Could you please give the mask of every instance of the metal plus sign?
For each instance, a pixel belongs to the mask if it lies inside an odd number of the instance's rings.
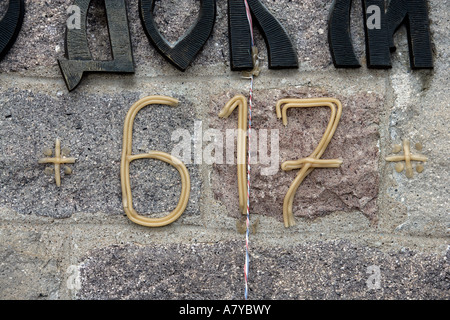
[[[38,161],[41,164],[45,164],[50,163],[54,164],[55,168],[55,181],[57,186],[60,187],[61,183],[61,177],[60,172],[61,164],[71,164],[75,163],[76,159],[74,158],[69,158],[62,156],[61,155],[61,146],[60,139],[58,138],[56,139],[55,148],[55,157],[53,158],[47,157],[49,158],[43,158]],[[51,151],[50,154],[48,155],[51,155]]]
[[[415,155],[411,154],[410,147],[410,143],[406,138],[403,142],[403,155],[397,156],[388,156],[385,161],[392,162],[398,162],[395,168],[397,172],[401,173],[406,166],[406,175],[409,179],[413,177],[413,169],[411,161],[427,162],[428,158],[422,155]],[[420,173],[424,168],[420,165],[415,169]],[[398,146],[398,148],[394,151],[395,153],[400,151],[402,147]],[[403,161],[405,162],[405,166],[403,165]]]

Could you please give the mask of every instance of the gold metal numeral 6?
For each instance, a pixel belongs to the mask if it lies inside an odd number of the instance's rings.
[[[342,114],[342,105],[339,100],[331,98],[318,98],[314,99],[283,99],[278,102],[276,106],[277,117],[282,119],[285,126],[287,125],[287,111],[289,108],[320,107],[325,106],[331,108],[331,116],[328,125],[324,134],[318,145],[314,151],[309,157],[300,159],[295,161],[287,161],[282,164],[282,170],[289,171],[296,169],[300,170],[290,187],[284,199],[283,206],[283,215],[285,227],[289,227],[295,225],[293,213],[293,202],[296,191],[304,179],[316,168],[336,168],[341,166],[342,160],[337,159],[331,160],[324,160],[320,159],[327,147],[335,132]]]
[[[164,152],[158,151],[151,151],[145,154],[132,155],[132,136],[134,120],[138,112],[147,105],[153,104],[173,106],[178,106],[178,100],[169,97],[161,96],[148,96],[137,101],[130,109],[127,114],[124,125],[123,138],[123,144],[121,166],[121,179],[123,207],[129,219],[135,223],[149,227],[161,227],[172,223],[179,218],[186,208],[190,194],[190,177],[186,167],[180,160],[173,156]],[[139,215],[133,207],[130,179],[130,163],[138,159],[156,159],[167,163],[175,167],[180,172],[182,187],[180,198],[176,208],[165,217],[161,218],[150,218]]]

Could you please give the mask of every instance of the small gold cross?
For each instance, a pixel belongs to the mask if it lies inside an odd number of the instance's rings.
[[[61,164],[71,164],[75,163],[76,159],[74,158],[68,158],[63,155],[62,157],[61,154],[61,146],[60,139],[58,138],[56,139],[55,148],[55,157],[53,158],[47,157],[49,158],[43,158],[38,161],[40,164],[53,163],[55,166],[54,171],[55,169],[55,181],[57,186],[60,187],[61,183],[61,179],[60,170]],[[49,150],[45,152],[46,155],[51,156],[51,150]],[[71,172],[70,168],[66,168],[66,169],[70,169],[65,171],[67,172]]]
[[[406,166],[406,174],[407,178],[413,178],[413,169],[411,161],[427,162],[428,158],[422,155],[415,155],[411,154],[410,147],[410,142],[406,138],[403,142],[403,155],[397,156],[390,156],[386,157],[386,161],[393,162],[398,162],[395,167],[396,171],[400,173]],[[423,165],[419,165],[415,168],[419,173],[423,171]],[[394,150],[395,154],[396,153],[401,151],[401,146],[397,146]],[[405,166],[401,162],[401,161],[405,161]]]

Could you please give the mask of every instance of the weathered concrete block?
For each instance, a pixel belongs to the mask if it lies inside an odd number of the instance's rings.
[[[377,211],[376,201],[378,196],[379,124],[379,114],[382,109],[384,98],[374,93],[357,93],[352,96],[346,96],[320,89],[300,87],[281,89],[255,90],[255,96],[252,120],[254,135],[261,135],[261,129],[268,129],[268,142],[273,131],[279,130],[279,163],[273,174],[264,173],[263,169],[269,166],[260,162],[251,167],[251,200],[250,205],[252,213],[282,218],[283,198],[299,170],[288,172],[281,171],[280,164],[288,160],[295,160],[309,156],[317,146],[324,133],[330,117],[330,109],[323,107],[317,108],[293,109],[288,110],[288,124],[285,128],[281,121],[276,118],[275,107],[277,101],[283,98],[300,98],[335,97],[343,103],[343,111],[341,121],[322,159],[342,159],[343,163],[340,169],[315,169],[299,187],[294,202],[294,215],[312,218],[325,215],[337,211],[361,211],[372,221],[376,221]],[[230,215],[238,215],[238,200],[236,166],[218,164],[214,166],[212,177],[212,187],[216,198],[225,204]],[[220,110],[233,95],[230,93],[212,98],[212,107],[209,115],[214,127],[223,130],[237,128],[237,112],[227,119],[219,119],[217,115]],[[258,145],[259,160],[262,154],[261,138]]]
[[[450,268],[446,257],[419,254],[406,250],[388,254],[340,241],[330,243],[297,245],[288,249],[284,248],[252,246],[251,261],[249,276],[249,299],[444,299],[448,299],[450,286],[449,279]],[[80,299],[190,299],[194,300],[213,299],[241,299],[244,294],[243,275],[241,271],[243,264],[242,242],[219,242],[212,244],[183,245],[179,244],[140,247],[132,245],[122,246],[113,246],[90,252],[84,260],[80,271],[81,289],[76,296]]]
[[[185,73],[176,70],[152,47],[144,33],[138,14],[138,1],[126,0],[136,69],[135,75],[94,75],[86,77],[75,92],[67,93],[57,62],[64,54],[64,35],[68,8],[74,0],[26,1],[25,21],[16,43],[0,64],[0,243],[0,298],[43,299],[77,298],[82,299],[243,299],[244,238],[236,231],[235,222],[238,212],[236,167],[225,165],[189,164],[192,188],[188,209],[178,222],[164,228],[151,229],[136,225],[123,216],[119,171],[124,117],[131,104],[144,95],[161,93],[174,96],[182,100],[178,108],[147,107],[136,118],[133,153],[141,153],[153,149],[171,152],[177,142],[170,139],[174,129],[187,129],[192,139],[194,121],[202,120],[204,128],[231,129],[237,126],[236,114],[225,120],[217,118],[218,112],[235,93],[248,94],[248,81],[239,80],[240,73],[229,71],[227,1],[217,1],[217,20],[210,39]],[[345,161],[340,169],[317,169],[302,183],[295,197],[294,212],[301,221],[296,228],[285,229],[281,222],[283,198],[296,173],[277,171],[272,175],[261,174],[268,164],[252,164],[251,189],[251,223],[260,218],[259,232],[250,234],[250,299],[450,299],[448,238],[450,224],[447,210],[448,188],[448,71],[450,66],[447,1],[429,0],[431,34],[434,48],[434,70],[410,71],[406,30],[402,27],[395,36],[396,52],[392,54],[393,69],[389,70],[366,69],[361,4],[354,1],[351,17],[351,30],[355,51],[363,67],[355,70],[337,70],[333,67],[327,41],[327,19],[332,0],[261,0],[286,28],[298,53],[300,70],[267,71],[267,53],[262,36],[255,31],[263,72],[255,81],[255,106],[253,110],[253,127],[257,130],[280,131],[280,163],[309,155],[322,135],[329,115],[328,109],[290,110],[287,128],[275,118],[274,103],[284,97],[335,96],[343,102],[344,113],[337,131],[322,159],[341,158]],[[136,210],[143,213],[167,211],[176,206],[180,189],[178,171],[158,161],[142,160],[131,164],[131,179]],[[195,20],[199,6],[198,0],[165,0],[156,2],[155,15],[160,31],[171,41],[176,41]],[[408,179],[383,158],[391,153],[391,145],[405,138],[424,144],[422,153],[429,157],[424,172]],[[57,136],[77,159],[71,176],[63,176],[61,189],[55,186],[54,177],[45,175],[45,166],[37,163],[45,147],[52,149]],[[102,0],[94,0],[88,18],[89,46],[95,59],[112,59]],[[70,280],[74,280],[71,267],[80,268],[81,290],[69,288]],[[380,287],[371,289],[368,281],[375,269],[380,271]],[[6,7],[6,1],[0,1],[0,16]],[[345,239],[350,242],[328,242],[335,239]]]
[[[38,75],[56,77],[60,76],[57,59],[64,57],[64,39],[67,17],[66,10],[72,4],[71,0],[54,0],[50,6],[44,2],[26,0],[26,13],[23,26],[16,43],[7,56],[0,64],[0,72],[18,72],[22,74]],[[293,2],[286,0],[276,2],[265,0],[263,2],[286,29],[296,50],[303,69],[323,69],[331,65],[331,58],[328,47],[327,34],[327,22],[331,1],[326,0],[314,1]],[[140,21],[137,1],[126,1],[135,63],[139,74],[147,75],[181,74],[162,57],[149,42]],[[196,73],[210,73],[214,70],[229,71],[229,55],[227,5],[225,1],[218,1],[216,23],[212,34],[192,65]],[[199,2],[192,0],[187,1],[156,1],[154,14],[161,33],[170,41],[174,42],[194,23],[199,11]],[[94,0],[88,14],[88,36],[91,53],[95,59],[112,59],[107,28],[107,21],[102,1]],[[356,26],[353,30],[355,51],[358,57],[362,55],[364,46],[363,29],[359,6],[355,5],[352,16],[352,24]],[[267,69],[267,52],[262,36],[255,30],[256,43],[260,50],[263,66]]]
[[[22,228],[15,225],[2,222],[0,228],[0,234],[2,238],[2,245],[0,248],[0,299],[21,300],[54,299],[61,298],[59,293],[62,277],[59,268],[59,262],[57,256],[52,254],[48,246],[43,241],[46,231],[41,228],[35,229],[31,227]],[[60,239],[53,239],[53,245],[59,247],[62,252],[67,247],[61,237]]]
[[[101,95],[64,93],[54,96],[29,90],[7,89],[0,95],[1,114],[0,125],[0,164],[2,171],[0,178],[1,191],[0,204],[24,214],[33,214],[60,218],[67,217],[76,212],[104,212],[115,214],[123,214],[120,180],[120,166],[122,147],[123,124],[128,108],[141,97],[137,92],[122,92],[118,94]],[[182,185],[178,171],[167,164],[152,160],[139,160],[131,164],[131,182],[135,209],[142,214],[154,212],[167,212],[176,207]],[[151,150],[158,150],[170,153],[172,149],[171,134],[174,128],[191,129],[195,115],[192,105],[184,97],[180,97],[181,102],[178,107],[160,106],[147,106],[137,115],[134,128],[133,154],[144,153]],[[43,148],[53,148],[57,136],[61,139],[62,146],[71,149],[71,156],[77,158],[76,163],[68,166],[74,170],[71,176],[62,176],[62,184],[60,188],[55,185],[54,176],[44,174],[45,168],[52,165],[37,164],[39,159],[44,157]],[[199,215],[199,199],[201,191],[201,182],[197,167],[188,166],[191,177],[191,196],[185,215]]]

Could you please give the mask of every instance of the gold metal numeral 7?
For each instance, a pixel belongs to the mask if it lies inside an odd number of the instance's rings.
[[[320,159],[331,140],[335,132],[342,114],[342,105],[339,100],[331,98],[318,98],[314,99],[283,99],[278,102],[276,106],[277,117],[282,119],[284,125],[287,126],[287,111],[289,108],[328,107],[332,110],[329,122],[325,132],[314,152],[308,157],[293,161],[287,161],[282,164],[282,170],[289,171],[296,169],[300,169],[297,175],[284,198],[283,207],[283,216],[285,227],[289,227],[295,225],[293,213],[293,202],[296,191],[304,179],[316,168],[336,168],[340,167],[343,161],[339,159],[325,160]]]

